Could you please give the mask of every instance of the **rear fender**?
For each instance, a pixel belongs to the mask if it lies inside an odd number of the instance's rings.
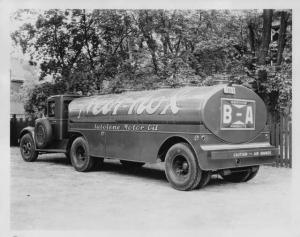
[[[173,136],[166,138],[160,147],[158,152],[157,153],[159,158],[163,161],[164,161],[168,150],[174,145],[178,143],[182,142],[186,143],[190,147],[196,158],[198,162],[199,167],[202,169],[204,168],[203,163],[204,161],[202,155],[203,153],[199,145],[198,141],[195,141],[194,137],[196,137],[194,135],[190,136],[186,136],[182,135],[184,136]]]

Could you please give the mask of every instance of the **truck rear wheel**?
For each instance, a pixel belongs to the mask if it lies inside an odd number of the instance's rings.
[[[44,118],[39,118],[41,119],[37,119],[35,123],[35,138],[36,144],[38,148],[44,148],[51,142],[52,138],[52,128],[50,123],[48,119]]]
[[[198,177],[193,186],[192,189],[199,189],[205,187],[209,182],[211,178],[211,173],[212,172],[208,171],[201,170],[201,172],[200,172]],[[198,169],[200,170],[200,168]]]
[[[249,177],[250,173],[249,171],[239,171],[241,172],[236,172],[229,175],[224,176],[222,175],[221,175],[224,180],[230,182],[237,183],[241,182],[245,182],[248,177]]]
[[[246,182],[254,178],[257,174],[259,170],[259,166],[254,166],[253,165],[252,170],[249,176],[246,180],[245,182]]]
[[[73,142],[71,146],[70,152],[70,156],[72,165],[75,169],[76,170],[82,172],[90,171],[94,166],[95,164],[95,158],[90,156],[89,153],[88,144],[86,140],[82,137],[77,137]]]
[[[254,166],[252,167],[247,168],[249,169],[241,170],[231,170],[231,173],[227,175],[225,175],[221,173],[222,178],[226,181],[231,182],[237,183],[242,182],[246,182],[253,178],[254,178],[258,171],[258,166]]]
[[[34,141],[31,135],[32,134],[27,133],[21,137],[20,144],[20,149],[23,160],[28,162],[32,162],[36,160],[38,156],[38,152],[36,151]]]
[[[168,180],[172,187],[178,190],[185,191],[193,189],[193,185],[196,181],[198,175],[199,169],[197,161],[190,147],[185,143],[179,143],[172,146],[168,151],[166,155],[165,162],[165,170],[166,176]]]

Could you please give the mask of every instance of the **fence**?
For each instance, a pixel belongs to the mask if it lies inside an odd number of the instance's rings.
[[[274,165],[277,167],[288,167],[292,168],[292,124],[290,116],[287,116],[281,115],[279,121],[280,122],[273,123],[270,125],[271,137],[271,144],[275,146],[280,148],[280,154],[276,159],[276,161]]]
[[[21,130],[27,126],[34,126],[34,119],[30,117],[26,117],[23,115],[21,115],[13,114],[10,119],[10,146],[18,146],[18,141],[19,135]]]

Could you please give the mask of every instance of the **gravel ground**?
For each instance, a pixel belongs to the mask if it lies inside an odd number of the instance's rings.
[[[292,174],[291,169],[262,166],[256,178],[246,183],[239,184],[227,183],[217,176],[213,176],[212,180],[204,189],[188,192],[183,192],[172,189],[169,185],[165,177],[162,164],[149,165],[134,171],[129,171],[117,162],[106,162],[104,169],[87,173],[76,172],[65,160],[63,154],[40,155],[38,161],[31,163],[24,162],[20,156],[18,148],[11,148],[11,230],[148,230],[195,230],[203,228],[244,229],[271,229],[282,227],[289,229],[292,217],[291,210],[291,182]]]

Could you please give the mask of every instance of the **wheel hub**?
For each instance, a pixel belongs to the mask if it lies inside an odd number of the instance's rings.
[[[189,170],[189,165],[186,159],[182,156],[179,156],[174,159],[174,163],[173,168],[175,172],[178,176],[184,176],[188,174]]]
[[[29,155],[31,151],[31,143],[28,141],[24,141],[22,148],[23,148],[23,152],[25,155]]]
[[[82,162],[85,161],[86,157],[85,151],[84,148],[80,147],[79,146],[76,152],[76,156],[78,160]]]

